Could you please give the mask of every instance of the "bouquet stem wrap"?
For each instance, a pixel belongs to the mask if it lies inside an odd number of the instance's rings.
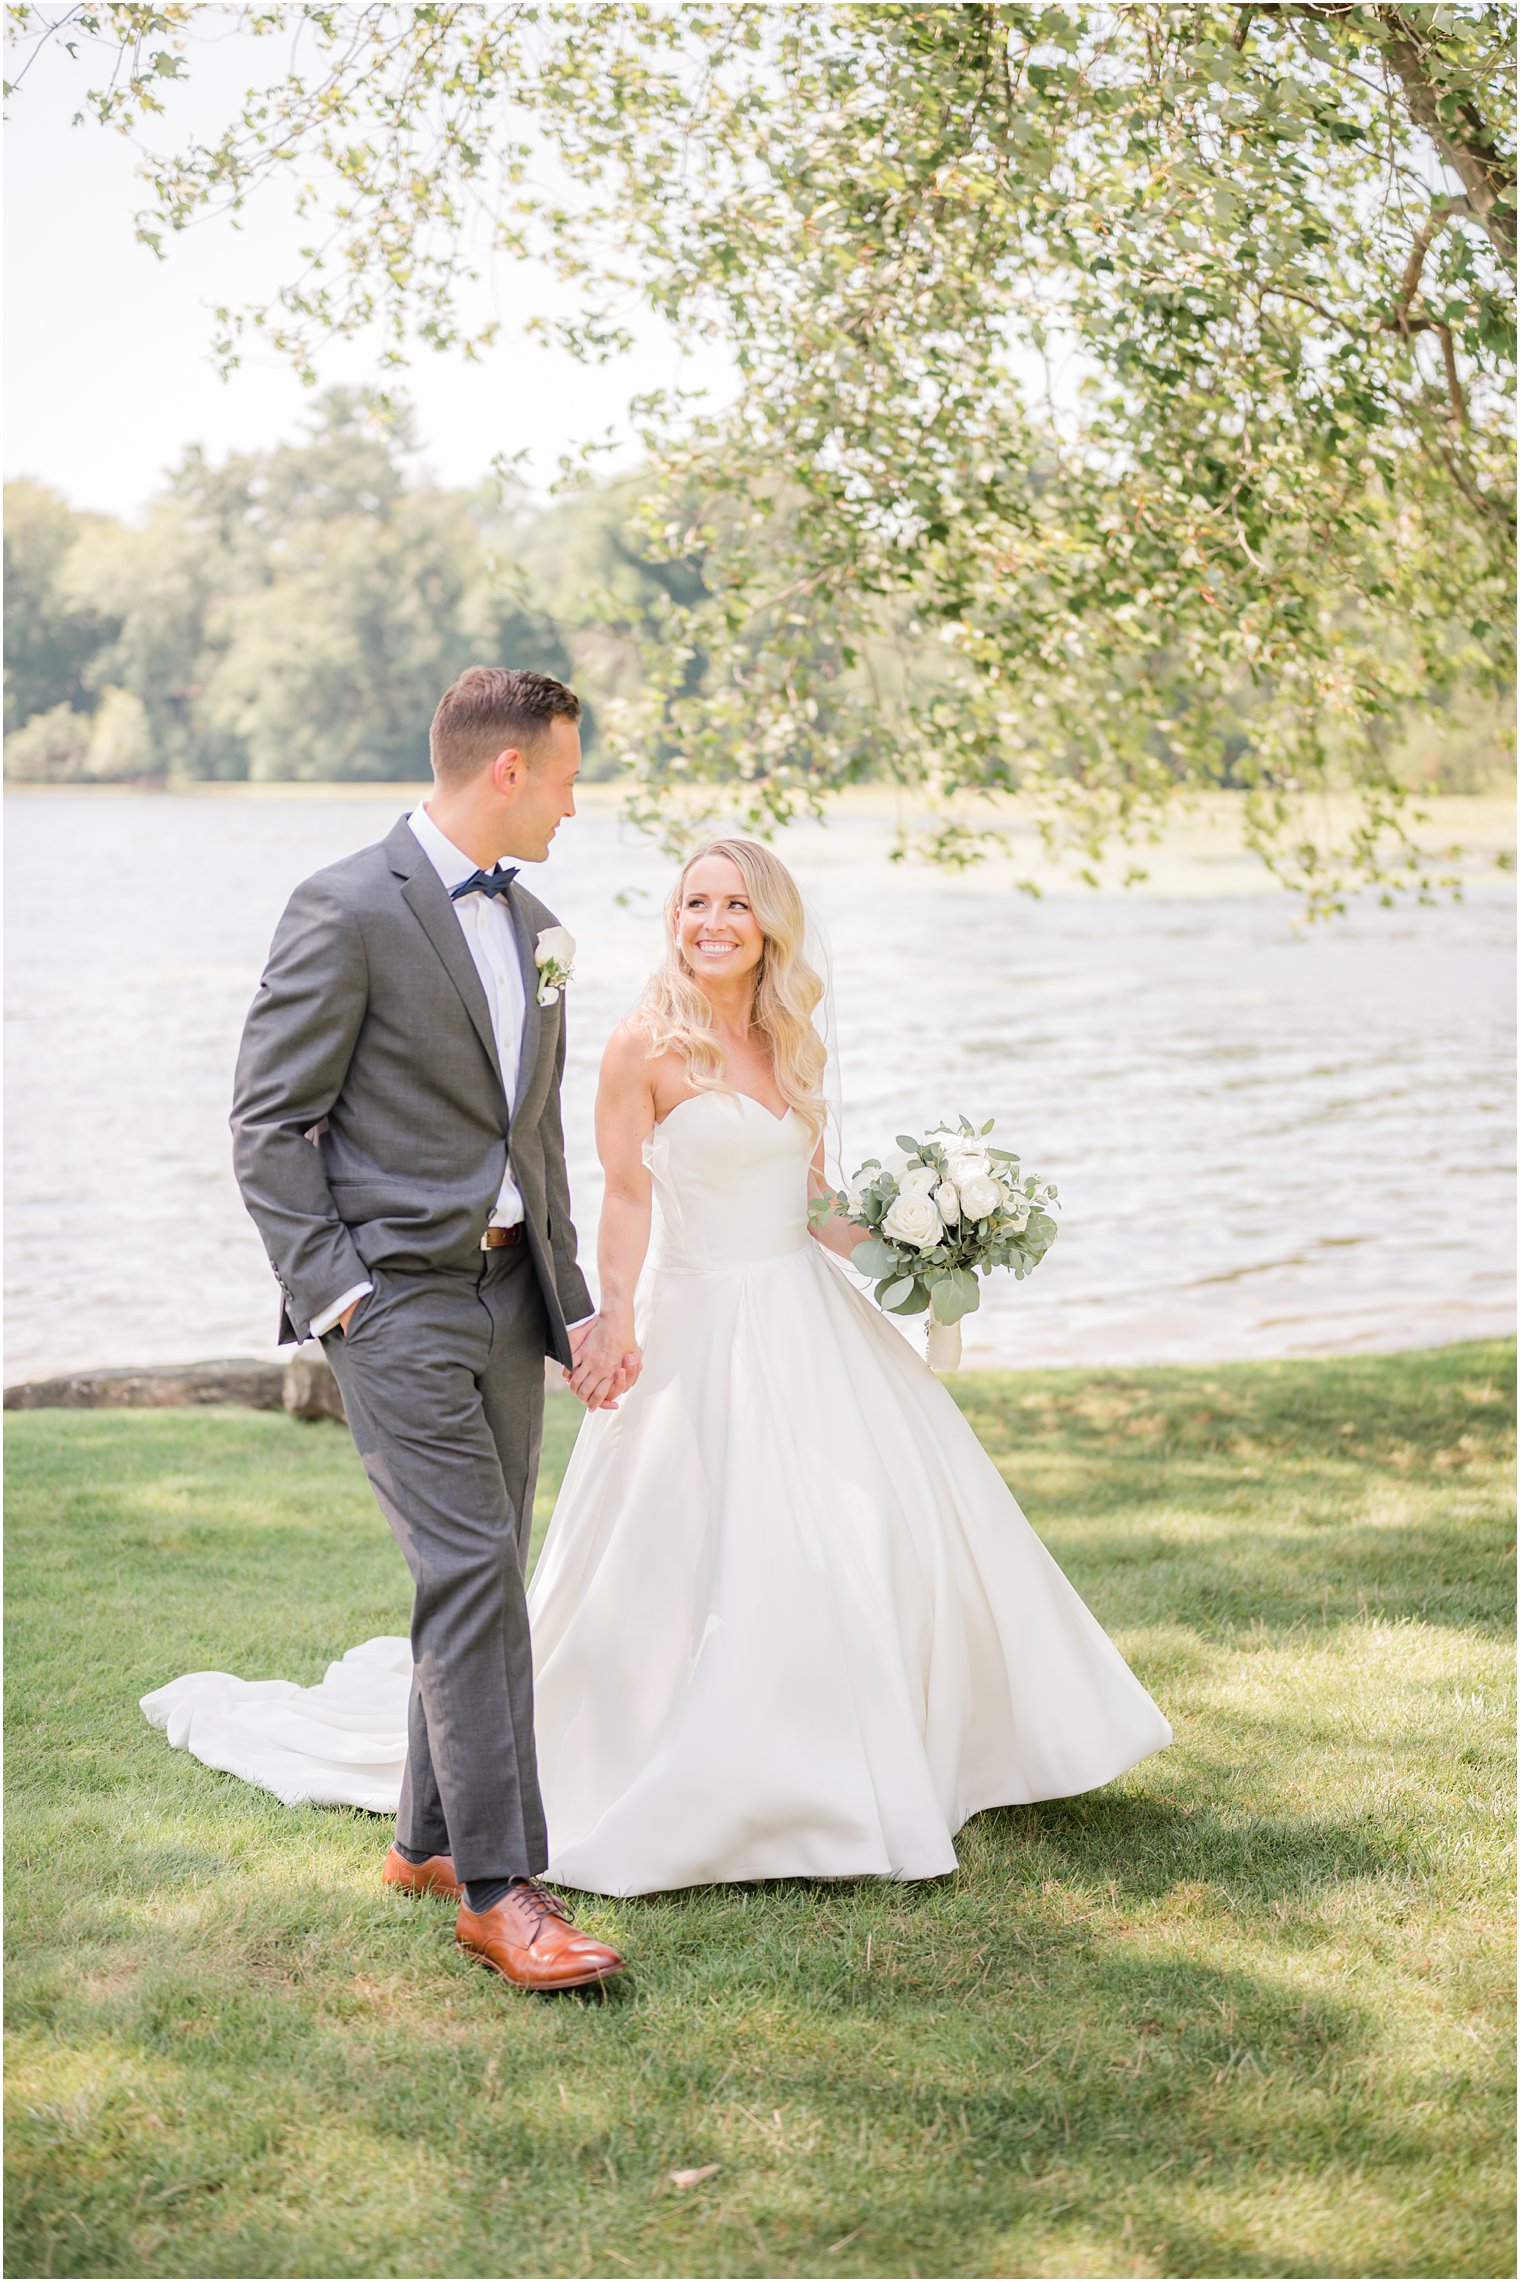
[[[942,1324],[931,1316],[926,1330],[926,1353],[929,1367],[936,1371],[949,1371],[959,1368],[962,1357],[962,1337],[960,1324]]]

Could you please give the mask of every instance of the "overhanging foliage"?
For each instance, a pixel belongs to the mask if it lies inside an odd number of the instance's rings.
[[[588,359],[615,350],[630,287],[680,327],[723,340],[743,381],[728,407],[646,401],[645,547],[701,574],[645,634],[642,694],[615,726],[650,816],[681,821],[711,797],[763,828],[883,765],[943,799],[942,858],[970,855],[1011,790],[1089,861],[1113,835],[1142,836],[1188,788],[1240,785],[1253,844],[1320,911],[1358,883],[1421,884],[1386,753],[1398,725],[1459,687],[1494,690],[1512,673],[1513,13],[1507,6],[613,6],[247,9],[232,12],[255,34],[301,33],[293,68],[256,92],[220,139],[153,159],[143,235],[157,247],[209,207],[239,211],[275,176],[298,180],[314,225],[311,263],[268,310],[222,313],[223,357],[257,326],[310,373],[333,336],[376,330],[393,365],[423,344],[488,355],[495,326],[471,327],[471,275],[488,251],[549,252],[580,282],[581,307],[559,334]],[[124,6],[67,10],[56,35],[115,48],[115,78],[86,107],[137,134],[193,61],[196,10]],[[1349,829],[1315,822],[1322,795],[1343,786],[1358,796]],[[22,41],[56,19],[17,8]]]

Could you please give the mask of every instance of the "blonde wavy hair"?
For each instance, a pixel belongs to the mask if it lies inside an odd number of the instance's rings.
[[[647,984],[638,1011],[652,1058],[673,1050],[681,1055],[695,1091],[730,1092],[722,1048],[712,1033],[712,1006],[681,955],[677,929],[686,880],[694,865],[707,857],[727,857],[739,871],[764,943],[756,972],[751,1023],[768,1045],[779,1092],[807,1126],[815,1144],[825,1129],[827,1113],[822,1093],[827,1051],[811,1017],[824,994],[824,982],[804,958],[806,915],[801,895],[789,871],[767,847],[744,838],[718,836],[689,855],[664,905],[666,957]]]

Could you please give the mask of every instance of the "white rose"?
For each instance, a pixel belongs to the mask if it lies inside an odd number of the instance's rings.
[[[889,1209],[882,1224],[884,1234],[890,1239],[908,1244],[920,1250],[926,1250],[939,1242],[942,1234],[940,1217],[929,1195],[917,1190],[900,1194]]]
[[[1004,1202],[1003,1193],[991,1175],[975,1174],[968,1179],[962,1179],[957,1182],[962,1210],[968,1220],[977,1221],[991,1217]]]
[[[952,1226],[960,1220],[960,1201],[955,1187],[947,1182],[938,1187],[933,1193],[933,1201],[945,1226]]]
[[[898,1189],[901,1196],[915,1195],[928,1196],[939,1184],[940,1176],[932,1166],[913,1165],[898,1176]]]
[[[969,1179],[990,1177],[993,1163],[983,1150],[963,1148],[946,1151],[946,1177],[960,1187]]]
[[[535,952],[536,963],[541,967],[553,962],[568,970],[573,962],[576,949],[575,940],[569,930],[557,925],[541,930],[537,937]]]

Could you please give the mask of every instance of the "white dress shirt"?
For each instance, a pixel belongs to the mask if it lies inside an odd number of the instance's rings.
[[[515,1093],[525,1022],[525,987],[514,927],[504,898],[476,892],[453,903],[453,909],[463,932],[486,997],[504,1085],[510,1103]],[[480,868],[442,833],[422,805],[410,814],[409,825],[449,893]],[[505,1226],[520,1224],[524,1217],[524,1204],[508,1163],[489,1224]],[[494,872],[503,868],[499,863],[489,868]]]
[[[525,1025],[525,985],[513,924],[504,899],[476,891],[452,904],[485,993],[503,1081],[510,1101],[514,1094]],[[444,835],[422,805],[407,818],[411,829],[448,892],[481,868]],[[509,1160],[489,1220],[490,1225],[513,1226],[524,1221],[524,1203],[513,1178]],[[312,1319],[311,1333],[316,1338],[332,1328],[350,1305],[374,1289],[367,1281],[351,1288]]]

